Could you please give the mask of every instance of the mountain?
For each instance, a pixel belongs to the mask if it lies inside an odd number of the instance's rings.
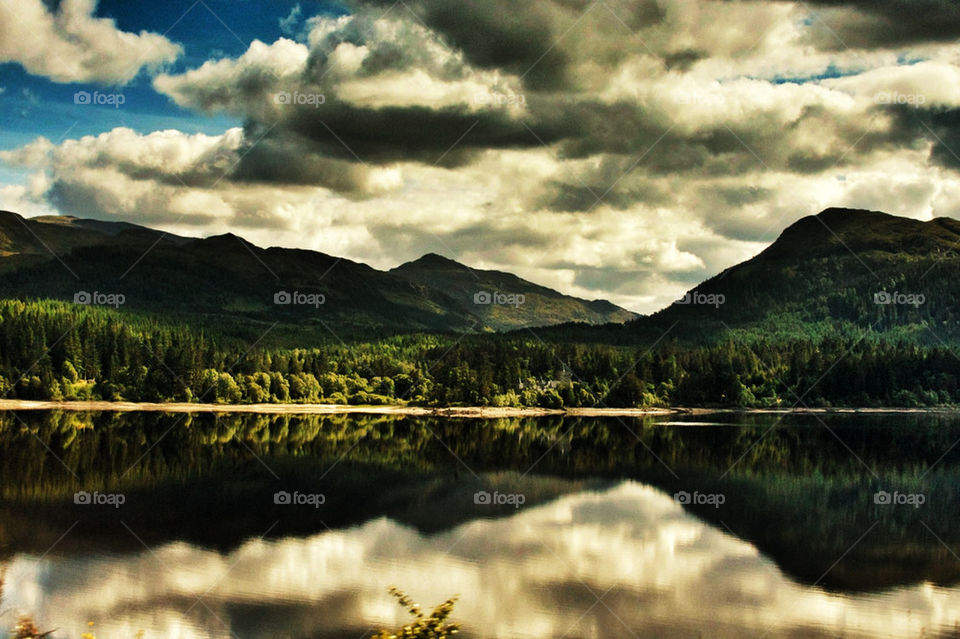
[[[524,296],[523,304],[513,306],[474,304],[476,290],[446,285],[439,273],[431,277],[429,265],[439,258],[431,256],[386,273],[364,264],[310,250],[258,247],[235,235],[227,234],[200,239],[178,236],[132,224],[53,216],[26,219],[12,212],[0,212],[0,297],[72,299],[85,293],[96,303],[119,304],[129,309],[203,316],[204,320],[268,326],[277,322],[304,338],[304,327],[330,338],[330,332],[343,337],[417,331],[491,331],[571,321],[603,322],[628,320],[635,315],[609,303],[578,300],[505,273],[491,274],[483,284],[507,283],[511,294]],[[447,270],[472,271],[467,267],[447,259]]]
[[[458,312],[479,317],[484,324],[502,330],[521,328],[525,326],[540,326],[572,321],[591,324],[618,323],[633,319],[636,315],[604,300],[588,301],[564,295],[554,290],[528,282],[512,274],[498,271],[473,269],[450,259],[434,254],[427,254],[419,259],[401,265],[389,272],[416,285],[445,292],[451,296]]]
[[[792,330],[825,322],[841,322],[878,331],[893,330],[900,336],[933,339],[933,333],[942,338],[959,334],[960,312],[956,302],[960,297],[960,221],[947,218],[920,221],[873,211],[833,208],[803,218],[786,228],[775,242],[753,258],[732,267],[698,285],[677,302],[659,312],[630,324],[634,328],[661,330],[676,323],[676,333],[703,335],[727,328],[758,328],[771,332]]]

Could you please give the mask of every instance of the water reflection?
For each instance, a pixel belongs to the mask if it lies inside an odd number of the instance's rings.
[[[499,519],[474,519],[432,536],[383,516],[360,525],[301,538],[250,539],[226,554],[176,541],[125,555],[88,554],[38,557],[16,554],[8,561],[2,610],[33,613],[47,627],[59,627],[56,637],[76,637],[94,620],[100,637],[132,637],[141,629],[147,637],[274,637],[359,637],[366,629],[400,624],[403,613],[385,592],[386,585],[399,584],[423,604],[438,603],[455,592],[463,595],[454,615],[467,636],[488,637],[887,637],[911,637],[951,632],[960,627],[960,591],[926,584],[870,594],[838,594],[794,583],[750,544],[685,512],[667,493],[645,484],[629,481],[604,490],[575,492]]]

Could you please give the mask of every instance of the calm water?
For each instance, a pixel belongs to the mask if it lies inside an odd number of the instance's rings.
[[[960,420],[945,416],[831,417],[713,415],[708,418],[465,420],[330,416],[194,415],[20,412],[0,414],[0,570],[3,580],[0,620],[7,627],[27,613],[57,637],[79,637],[91,621],[98,638],[143,637],[361,637],[376,629],[399,626],[407,615],[386,592],[394,584],[428,607],[460,594],[453,617],[466,637],[960,637]]]

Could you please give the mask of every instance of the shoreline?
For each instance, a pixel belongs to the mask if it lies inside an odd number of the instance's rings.
[[[357,414],[427,417],[454,417],[492,419],[497,418],[563,416],[574,417],[635,417],[679,415],[740,414],[908,414],[957,413],[958,408],[900,408],[846,407],[824,408],[742,408],[672,407],[631,408],[578,408],[556,409],[529,407],[489,407],[485,406],[437,407],[390,405],[296,404],[220,404],[173,402],[167,403],[153,402],[69,401],[0,399],[0,411],[23,410],[56,410],[82,412],[157,412],[180,413],[242,413],[318,415]]]
[[[324,415],[341,414],[368,414],[377,415],[491,418],[563,416],[597,417],[602,416],[634,417],[675,414],[681,411],[669,408],[584,408],[554,409],[531,407],[494,407],[476,406],[454,407],[434,407],[391,405],[296,404],[269,403],[265,404],[220,404],[173,402],[168,403],[89,401],[20,400],[0,399],[0,411],[21,410],[57,410],[81,412],[158,412],[181,413],[240,413]]]

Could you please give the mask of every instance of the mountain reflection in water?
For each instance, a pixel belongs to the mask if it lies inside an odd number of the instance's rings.
[[[259,637],[359,637],[367,629],[400,625],[406,615],[385,592],[386,585],[397,584],[427,607],[455,593],[462,595],[453,615],[467,637],[905,637],[946,635],[960,624],[960,591],[924,583],[875,593],[839,594],[792,581],[749,543],[686,512],[670,495],[643,483],[625,481],[605,490],[581,490],[497,519],[473,519],[441,533],[427,534],[383,516],[354,527],[276,540],[250,539],[225,554],[176,541],[124,555],[86,553],[70,556],[16,554],[7,561],[6,588],[0,608],[8,614],[31,612],[46,627],[58,626],[57,637],[78,637],[93,620],[99,637],[132,637],[142,629],[146,638]]]

